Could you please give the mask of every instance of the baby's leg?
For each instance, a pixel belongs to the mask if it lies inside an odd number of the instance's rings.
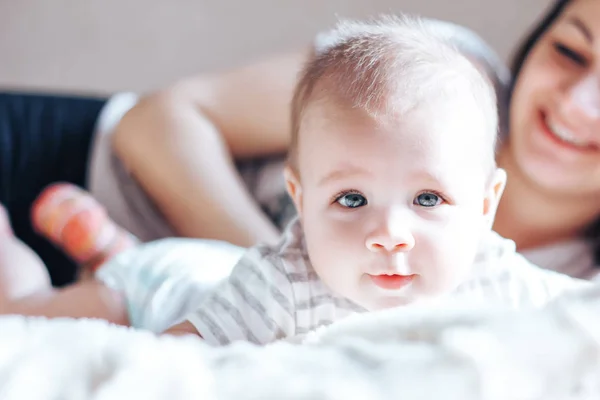
[[[244,249],[222,242],[206,240],[182,239],[167,239],[135,247],[113,258],[117,253],[136,244],[135,239],[107,217],[91,196],[80,189],[63,185],[52,185],[37,201],[33,211],[33,219],[38,231],[43,234],[81,263],[93,266],[100,264],[94,280],[86,280],[63,290],[55,291],[44,297],[29,297],[12,304],[11,312],[27,315],[37,315],[49,317],[95,317],[160,333],[179,321],[189,312],[194,309],[201,300],[220,280],[225,278],[243,253]],[[110,239],[110,232],[117,234],[115,239]]]
[[[0,314],[16,314],[26,316],[34,316],[52,318],[93,318],[102,319],[115,324],[124,325],[130,325],[125,300],[121,294],[105,286],[97,281],[89,280],[84,282],[80,282],[68,287],[43,293],[38,293],[9,302]]]
[[[14,236],[5,210],[0,205],[0,314],[16,314],[28,316],[53,317],[74,317],[101,318],[117,324],[127,324],[126,304],[121,295],[98,282],[93,281],[77,284],[65,289],[57,290],[53,289],[45,266],[39,257],[29,248]]]

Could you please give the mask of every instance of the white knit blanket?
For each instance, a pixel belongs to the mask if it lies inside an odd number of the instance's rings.
[[[600,398],[600,290],[595,288],[583,294],[562,298],[541,310],[522,311],[482,310],[457,306],[434,310],[412,308],[355,316],[308,336],[304,344],[278,343],[261,348],[243,342],[224,348],[211,348],[194,338],[158,337],[150,333],[108,325],[102,321],[25,319],[20,317],[0,318],[0,400],[141,399],[149,400],[220,399],[303,399],[338,400],[367,399],[522,400],[587,399]]]

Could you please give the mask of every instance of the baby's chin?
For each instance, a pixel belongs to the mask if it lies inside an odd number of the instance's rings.
[[[372,305],[368,309],[371,311],[375,311],[388,309],[400,307],[404,307],[419,303],[420,301],[418,299],[401,297],[385,297],[380,299],[375,299]]]
[[[353,301],[362,307],[369,311],[377,311],[394,308],[412,306],[412,305],[425,306],[435,304],[448,295],[447,293],[442,293],[435,295],[420,293],[416,290],[401,293],[377,294],[372,293],[364,294],[361,299],[354,299]]]
[[[376,311],[407,306],[415,304],[420,304],[423,300],[419,297],[414,295],[400,294],[392,295],[394,294],[386,295],[376,295],[371,294],[362,296],[362,298],[352,300],[368,311]]]

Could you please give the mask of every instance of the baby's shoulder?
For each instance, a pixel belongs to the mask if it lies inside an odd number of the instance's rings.
[[[294,281],[310,279],[315,273],[309,260],[302,232],[298,227],[290,226],[284,233],[277,244],[262,244],[256,245],[248,249],[244,256],[239,261],[236,269],[249,270],[261,270],[262,274],[277,275],[280,279],[286,277]]]
[[[262,260],[274,262],[280,264],[284,264],[289,267],[300,266],[306,267],[308,260],[308,256],[304,233],[299,219],[295,217],[286,228],[277,243],[273,244],[261,244],[254,246],[251,250],[256,256]]]
[[[557,272],[544,269],[531,263],[522,255],[516,251],[516,247],[513,241],[503,237],[492,231],[484,241],[474,265],[472,277],[459,287],[459,292],[468,292],[481,293],[484,297],[501,301],[516,306],[541,306],[565,292],[591,286],[589,282],[577,279]]]

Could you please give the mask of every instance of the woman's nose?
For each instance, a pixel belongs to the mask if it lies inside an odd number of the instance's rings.
[[[567,115],[571,121],[590,123],[600,123],[600,77],[595,73],[591,73],[586,75],[569,87],[566,98],[564,99],[563,110]]]

